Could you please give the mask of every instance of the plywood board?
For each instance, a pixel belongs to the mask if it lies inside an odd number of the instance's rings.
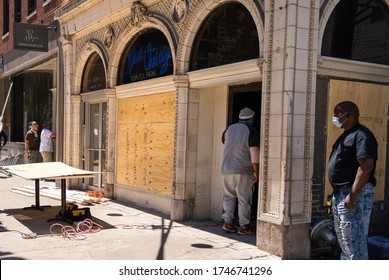
[[[383,200],[385,187],[386,159],[387,138],[389,98],[389,86],[347,81],[334,80],[330,80],[329,88],[328,111],[327,140],[327,166],[326,170],[328,170],[328,160],[334,143],[343,130],[335,127],[332,123],[333,110],[337,103],[348,100],[353,101],[359,107],[360,113],[360,123],[369,128],[374,134],[378,143],[378,157],[375,176],[377,180],[377,184],[375,192],[375,200]],[[328,180],[328,174],[326,177],[326,195],[330,194],[332,190]]]
[[[118,147],[116,179],[117,183],[157,193],[166,194],[173,194],[173,183],[175,116],[175,92],[170,93],[160,94],[123,99],[119,100],[118,105]]]
[[[85,192],[74,190],[67,190],[66,195],[66,203],[78,203],[84,205],[90,205],[94,203],[108,202],[110,199],[102,197],[96,198],[98,197],[92,197],[85,194]],[[53,186],[40,186],[39,191],[41,197],[46,197],[58,200],[61,200],[61,188]],[[29,196],[35,196],[35,186],[30,186],[26,186],[18,187],[12,187],[11,191],[17,193]]]

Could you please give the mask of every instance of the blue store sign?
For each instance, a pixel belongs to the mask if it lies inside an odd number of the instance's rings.
[[[162,32],[156,30],[152,30],[143,34],[128,48],[126,53],[122,79],[124,84],[165,76],[173,74],[173,66],[171,49],[166,38]]]

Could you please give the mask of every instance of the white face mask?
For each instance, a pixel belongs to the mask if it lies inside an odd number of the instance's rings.
[[[341,128],[341,127],[348,119],[348,118],[342,123],[339,122],[339,118],[340,118],[345,114],[347,113],[342,114],[340,117],[332,117],[332,121],[335,126],[339,128]]]
[[[342,123],[339,122],[339,117],[333,117],[332,120],[333,123],[336,127],[341,128],[342,124]]]

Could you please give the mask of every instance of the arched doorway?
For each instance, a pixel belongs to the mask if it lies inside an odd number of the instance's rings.
[[[100,92],[106,88],[106,76],[104,64],[100,56],[95,51],[88,59],[84,69],[82,79],[81,94],[84,104],[84,111],[82,123],[82,137],[83,145],[82,154],[83,168],[86,170],[101,172],[99,175],[89,179],[85,179],[87,187],[102,189],[104,188],[105,181],[106,161],[106,148],[107,138],[106,134],[107,114],[107,101],[104,94]]]
[[[234,119],[246,103],[257,109],[257,124],[260,124],[261,77],[259,71],[254,79],[246,77],[246,73],[235,79],[234,73],[245,72],[260,55],[259,50],[259,39],[257,27],[252,16],[245,6],[239,3],[227,3],[216,8],[206,17],[196,34],[190,56],[189,73],[190,80],[194,77],[203,81],[203,83],[190,82],[194,95],[198,95],[199,103],[198,130],[197,156],[196,195],[194,219],[207,219],[220,220],[223,212],[220,179],[220,163],[223,147],[221,136],[224,130]],[[252,221],[256,219],[256,206],[253,205],[252,210],[253,216]],[[260,70],[254,68],[253,71]]]

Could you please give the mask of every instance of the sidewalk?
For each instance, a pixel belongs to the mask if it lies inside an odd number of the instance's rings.
[[[14,176],[4,179],[0,178],[0,259],[49,260],[192,260],[234,260],[263,259],[276,260],[281,258],[258,249],[255,244],[256,236],[242,236],[231,233],[225,233],[221,228],[221,223],[210,221],[195,222],[191,221],[182,223],[172,222],[165,216],[139,207],[114,201],[86,206],[78,207],[90,207],[94,222],[104,227],[99,231],[78,236],[74,239],[51,235],[50,230],[57,232],[61,228],[57,225],[52,227],[57,221],[47,222],[47,219],[54,218],[60,208],[60,201],[40,196],[40,205],[52,205],[43,211],[32,209],[22,209],[35,203],[35,197],[11,192],[12,187],[34,186],[34,182]],[[40,182],[41,186],[49,185],[54,186],[53,182]]]

